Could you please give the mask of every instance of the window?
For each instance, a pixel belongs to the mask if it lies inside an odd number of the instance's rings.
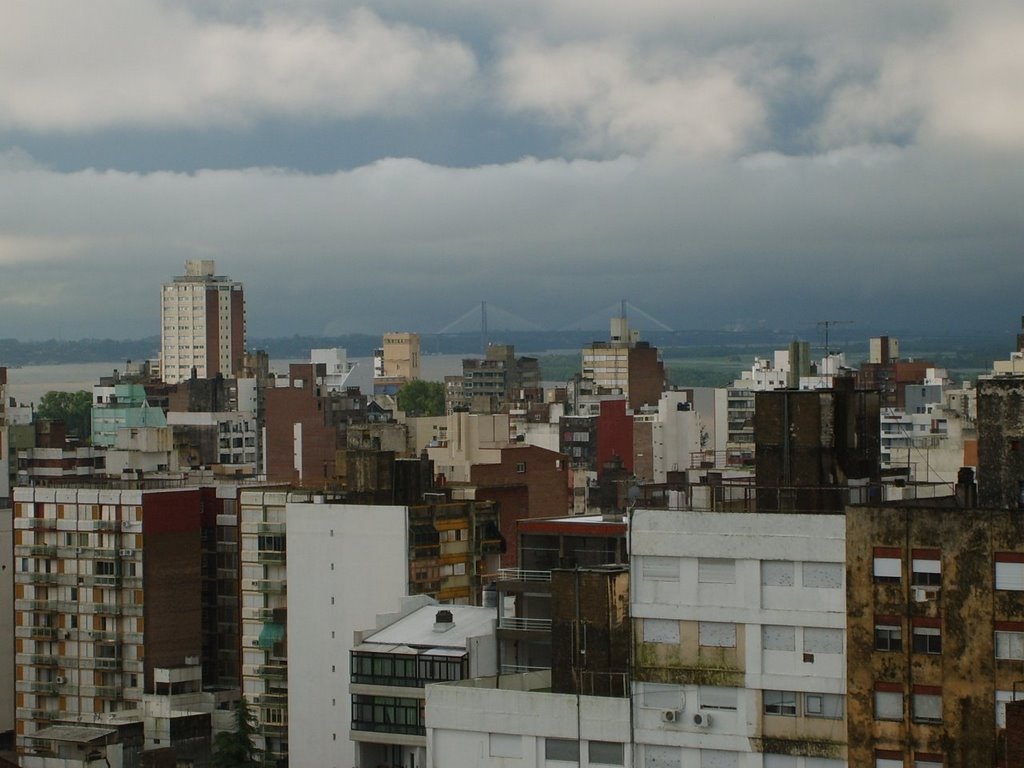
[[[995,723],[997,728],[1006,728],[1006,704],[1015,700],[1013,692],[1009,690],[995,690]]]
[[[698,622],[699,645],[706,647],[721,647],[736,648],[736,625],[731,623],[711,622]]]
[[[643,619],[643,641],[651,643],[665,643],[678,644],[680,641],[680,625],[678,621],[673,620],[651,619]]]
[[[795,582],[794,572],[796,567],[792,561],[762,561],[761,566],[761,582],[763,586],[778,586],[787,587],[794,586]]]
[[[595,764],[619,766],[624,766],[624,747],[623,743],[599,741],[590,741],[588,745],[588,755],[590,764]]]
[[[904,768],[904,762],[902,756],[897,753],[891,754],[887,751],[884,753],[876,751],[874,764],[874,768]]]
[[[913,550],[912,561],[912,584],[916,586],[941,586],[941,565],[940,554],[938,550]]]
[[[522,737],[519,735],[492,733],[489,736],[489,755],[493,757],[516,758],[521,758],[522,754]]]
[[[798,712],[797,705],[797,693],[790,691],[781,691],[765,690],[763,692],[764,714],[771,714],[796,717]]]
[[[1001,631],[997,630],[995,633],[995,658],[1003,660],[1024,660],[1024,631]]]
[[[762,626],[762,645],[764,650],[785,651],[795,651],[795,627],[790,626],[768,625]]]
[[[720,583],[735,584],[735,560],[719,558],[698,558],[698,582],[703,583]]]
[[[681,709],[683,701],[683,690],[681,686],[668,684],[650,683],[640,683],[642,694],[642,705],[649,708],[666,709]]]
[[[844,710],[844,697],[838,694],[806,693],[804,697],[804,714],[808,717],[831,719],[842,719]]]
[[[518,473],[526,473],[526,462],[518,462],[515,466],[515,471]]]
[[[672,557],[650,556],[641,556],[641,573],[643,579],[652,580],[656,580],[679,581],[679,562],[678,558]]]
[[[802,566],[802,583],[805,588],[842,588],[844,566],[838,563],[806,562]]]
[[[875,618],[875,649],[881,651],[902,651],[902,631],[899,617],[882,617],[880,616]]]
[[[935,654],[941,654],[941,631],[939,627],[927,626],[919,626],[915,625],[912,630],[913,636],[913,650],[916,653]]]
[[[943,768],[944,762],[942,754],[920,753],[915,753],[913,764],[914,768]]]
[[[898,721],[903,719],[903,691],[883,690],[875,689],[874,696],[875,720],[896,720]]]
[[[579,742],[575,740],[547,738],[545,741],[545,759],[550,760],[570,762],[579,762]]]
[[[701,709],[708,709],[732,711],[737,710],[738,702],[738,689],[729,687],[700,686],[699,691],[699,705]]]
[[[999,590],[1024,591],[1024,553],[1001,552],[995,554],[995,588]]]
[[[804,629],[803,649],[805,653],[838,654],[843,653],[843,630],[808,627]]]
[[[897,583],[901,580],[902,568],[902,554],[900,548],[874,547],[873,571],[874,581],[879,582]]]
[[[112,576],[115,572],[115,565],[113,561],[96,561],[95,566],[95,575],[103,575]]]
[[[916,686],[912,697],[913,717],[914,722],[931,723],[937,723],[942,722],[942,700],[941,693],[933,692],[930,687]]]

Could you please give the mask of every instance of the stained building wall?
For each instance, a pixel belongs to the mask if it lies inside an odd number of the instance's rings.
[[[1024,505],[1024,377],[1009,376],[979,380],[977,385],[978,477],[980,506],[996,508],[1018,508]]]
[[[1024,519],[1008,511],[959,508],[951,503],[896,507],[851,507],[847,512],[847,561],[848,709],[850,765],[871,765],[877,755],[910,761],[925,755],[940,755],[948,768],[993,765],[1002,752],[1004,733],[996,724],[997,700],[1007,698],[1024,674],[1024,658],[996,660],[995,632],[1009,632],[1024,640],[1024,589],[998,589],[995,577],[998,562],[1024,562]],[[941,708],[937,718],[926,713],[922,697],[939,697]],[[887,704],[903,707],[895,712],[883,712]],[[900,637],[894,642],[892,627]]]

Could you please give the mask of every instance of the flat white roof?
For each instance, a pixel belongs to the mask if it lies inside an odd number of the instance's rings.
[[[465,649],[468,638],[491,634],[497,617],[496,609],[475,606],[447,605],[426,605],[367,637],[357,650],[381,650],[388,653],[387,646],[412,646],[431,649],[433,653],[444,648]],[[452,614],[454,627],[443,632],[433,631],[438,611],[448,611]]]

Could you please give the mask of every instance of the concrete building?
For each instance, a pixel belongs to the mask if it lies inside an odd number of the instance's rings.
[[[406,332],[390,332],[383,335],[383,347],[377,349],[374,354],[373,393],[393,395],[406,383],[420,378],[420,338],[418,334]]]
[[[542,399],[539,362],[535,357],[516,357],[514,345],[489,344],[484,358],[467,358],[463,360],[463,373],[460,381],[455,377],[446,377],[446,413],[467,410],[474,413],[491,413],[506,412],[520,404],[539,403]]]
[[[979,379],[977,385],[978,481],[980,506],[999,509],[1024,509],[1024,420],[1024,375],[1003,374]]]
[[[15,587],[14,583],[15,563],[13,555],[14,549],[13,508],[0,504],[0,616],[4,617],[4,630],[0,632],[0,742],[6,749],[13,745],[13,736],[15,729],[15,633],[9,628],[13,626]]]
[[[310,353],[310,361],[312,365],[322,364],[324,368],[323,385],[328,392],[343,392],[356,364],[348,361],[345,348],[335,347],[337,348],[312,349]]]
[[[174,383],[190,378],[194,369],[198,378],[212,378],[219,373],[227,377],[236,376],[241,367],[245,349],[245,313],[242,283],[215,274],[215,262],[211,260],[188,260],[185,273],[162,285],[161,296],[161,335],[160,374],[164,382]]]
[[[610,395],[624,397],[631,409],[636,410],[646,404],[655,405],[665,388],[666,379],[664,366],[659,350],[648,343],[639,340],[639,332],[629,327],[627,317],[613,317],[610,322],[610,337],[608,341],[596,341],[584,348],[581,353],[582,363],[581,374],[577,387],[576,414],[590,413],[591,404],[599,402],[602,397]]]
[[[850,765],[962,767],[1003,764],[1006,737],[1005,703],[1022,696],[1020,682],[1024,664],[1024,556],[1019,517],[1015,509],[981,509],[972,506],[973,491],[969,470],[961,480],[959,499],[849,508],[846,515],[848,563],[848,685]]]
[[[147,399],[146,389],[142,384],[126,383],[113,384],[108,386],[98,385],[93,386],[93,403],[91,411],[91,425],[92,445],[110,447],[116,444],[118,430],[129,428],[162,427],[167,426],[165,414],[160,408],[151,407]]]
[[[506,768],[511,765],[532,768],[575,765],[584,767],[637,765],[631,741],[629,699],[550,692],[550,671],[540,671],[527,674],[473,679],[456,683],[432,685],[426,689],[426,709],[428,768],[469,765],[485,768]]]
[[[203,595],[204,527],[220,523],[218,512],[223,506],[212,489],[164,490],[111,490],[37,487],[15,489],[15,625],[17,677],[17,735],[19,749],[24,750],[34,734],[56,720],[103,716],[121,710],[141,708],[144,694],[159,692],[154,669],[202,663],[206,611],[216,613],[217,595]]]
[[[633,711],[635,765],[836,768],[847,765],[845,630],[845,523],[842,514],[771,514],[636,509],[631,519],[631,607],[635,641]]]
[[[427,746],[425,712],[425,685],[495,675],[496,667],[493,609],[473,606],[443,606],[428,598],[421,596],[405,599],[398,613],[378,617],[375,629],[357,632],[350,659],[350,692],[352,703],[351,738],[356,746],[355,768],[393,765],[414,768],[425,768]]]
[[[396,605],[408,591],[407,514],[405,507],[341,505],[311,501],[290,501],[287,506],[287,550],[301,556],[287,558],[287,666],[287,748],[290,765],[347,768],[358,765],[354,741],[349,740],[349,728],[353,720],[349,654],[355,632],[374,624],[379,605]],[[256,649],[244,644],[247,658]]]

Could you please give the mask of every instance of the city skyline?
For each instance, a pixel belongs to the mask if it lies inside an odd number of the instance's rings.
[[[1024,153],[1024,58],[1015,53],[1024,13],[1008,1],[967,8],[959,4],[734,4],[712,10],[698,3],[587,4],[569,0],[532,4],[447,2],[433,6],[330,4],[310,0],[284,10],[269,3],[97,3],[79,9],[46,2],[6,7],[0,55],[0,320],[3,336],[27,339],[142,336],[158,334],[157,286],[189,259],[209,259],[246,286],[250,335],[377,333],[394,328],[437,329],[480,299],[508,307],[546,327],[558,327],[624,296],[674,328],[719,328],[740,322],[791,327],[840,314],[865,326],[881,315],[894,326],[1002,328],[1019,313],[1021,160]]]

